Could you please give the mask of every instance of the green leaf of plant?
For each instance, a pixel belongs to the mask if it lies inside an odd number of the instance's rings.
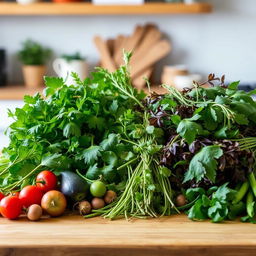
[[[44,166],[50,168],[54,168],[60,164],[61,156],[63,155],[59,154],[53,154],[51,155],[46,155],[46,156],[42,158],[41,165],[42,166]]]
[[[14,176],[19,177],[23,177],[31,171],[36,167],[34,164],[28,163],[24,163],[26,164],[21,164],[20,166],[20,164],[12,166],[9,170],[10,173]]]
[[[118,109],[118,101],[117,100],[113,100],[113,101],[109,108],[110,112],[115,113],[116,113],[116,112]]]
[[[195,200],[199,195],[201,196],[207,193],[206,192],[203,188],[197,187],[199,188],[190,188],[186,190],[186,197],[189,202],[191,202]]]
[[[227,138],[227,133],[228,127],[225,126],[220,129],[216,131],[215,130],[214,137],[217,138],[222,139]]]
[[[192,121],[191,121],[187,119],[183,119],[179,124],[177,128],[177,133],[178,133],[190,144],[194,141],[197,135],[202,134],[203,130],[201,125]]]
[[[105,123],[105,119],[101,117],[93,116],[91,116],[88,120],[88,124],[90,129],[93,128],[93,129],[97,129],[101,131],[104,130],[106,124]]]
[[[214,121],[217,121],[218,119],[216,112],[214,109],[215,108],[210,108],[210,112],[212,117]]]
[[[55,91],[65,85],[63,78],[57,77],[49,77],[45,76],[44,79],[46,87],[47,86],[45,90],[45,95],[48,96],[54,94]]]
[[[79,126],[75,123],[73,122],[71,122],[67,124],[66,125],[63,130],[63,136],[67,138],[71,137],[72,136],[79,136],[81,135],[81,131]]]
[[[194,205],[189,209],[188,214],[188,218],[194,220],[203,220],[208,218],[207,209],[207,207],[203,207],[203,203],[201,198],[199,199],[198,199]]]
[[[90,146],[89,148],[85,149],[82,153],[82,158],[83,158],[85,163],[90,165],[94,164],[95,161],[97,161],[98,157],[101,156],[100,149],[101,151],[101,147],[99,146]]]
[[[254,95],[256,95],[256,89],[252,90],[250,92],[246,93],[251,96]]]
[[[201,181],[203,177],[206,177],[213,182],[215,182],[217,163],[216,159],[218,159],[222,156],[223,152],[219,145],[214,145],[212,146],[207,146],[201,149],[192,159],[190,163],[188,171],[185,174],[184,182],[195,179],[196,183],[197,182]]]
[[[228,185],[228,183],[226,183],[224,184],[218,188],[216,192],[213,193],[212,198],[213,199],[215,199],[222,203],[226,203],[228,199],[229,201],[232,200],[235,194],[235,191],[227,187]]]
[[[91,179],[89,180],[94,180],[98,179],[101,174],[102,174],[101,169],[97,167],[97,163],[94,163],[96,164],[90,166],[87,171],[86,174],[86,178]]]
[[[170,117],[172,122],[176,125],[178,125],[180,123],[181,119],[182,118],[178,115],[173,115]]]
[[[155,127],[151,125],[150,125],[146,127],[146,132],[149,134],[153,134],[155,129]]]
[[[239,89],[238,88],[239,83],[240,85],[240,81],[237,81],[233,82],[228,85],[228,89],[235,90]]]
[[[25,95],[24,98],[24,102],[28,104],[35,104],[37,100],[37,98],[29,95]]]
[[[117,174],[117,172],[115,168],[111,165],[107,165],[103,167],[102,166],[101,171],[103,175],[104,179],[110,183],[114,182],[116,178]]]
[[[221,96],[217,95],[215,99],[215,102],[218,104],[225,105],[226,104],[230,104],[231,102],[231,100],[230,99],[223,96]]]
[[[159,170],[160,174],[165,177],[170,177],[171,175],[171,170],[166,167],[162,166],[159,168]]]
[[[205,207],[209,207],[211,202],[212,201],[208,198],[209,197],[203,194],[202,197],[202,205]]]
[[[108,135],[108,137],[101,142],[100,145],[101,146],[103,150],[107,150],[112,149],[110,148],[118,143],[119,136],[116,134],[112,133]]]
[[[118,161],[118,159],[115,153],[111,151],[106,151],[102,152],[102,160],[103,160],[105,164],[113,166],[113,167],[117,165]]]
[[[147,186],[147,189],[150,191],[155,191],[156,190],[156,186],[153,184],[151,184]]]
[[[249,124],[249,120],[248,119],[245,115],[241,114],[236,114],[234,120],[235,118],[236,123],[240,124],[241,125],[248,125]]]
[[[216,201],[208,210],[208,215],[212,220],[212,221],[216,223],[219,222],[223,221],[226,217],[228,215],[228,211],[227,206],[222,204],[218,201]]]

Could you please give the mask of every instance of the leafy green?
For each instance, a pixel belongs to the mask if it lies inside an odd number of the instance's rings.
[[[186,182],[190,180],[195,179],[196,182],[198,182],[203,179],[202,178],[206,177],[213,182],[215,182],[216,175],[217,163],[216,159],[218,159],[222,156],[223,152],[219,145],[215,145],[211,146],[207,146],[201,149],[192,159],[189,165],[189,169],[188,170],[185,174],[184,182]]]
[[[199,135],[206,135],[207,133],[208,132],[204,131],[201,125],[193,121],[197,121],[201,116],[197,114],[192,117],[193,118],[184,119],[178,123],[177,132],[178,133],[190,144],[194,141],[198,134]]]
[[[206,194],[206,192],[200,189],[200,197],[195,203],[188,211],[188,218],[195,220],[202,220],[210,218],[214,222],[220,222],[224,220],[229,218],[229,215],[232,211],[231,207],[231,202],[234,196],[234,191],[227,187],[228,183],[225,183],[216,190],[215,192]],[[194,194],[192,198],[190,195],[190,199],[195,197],[195,195],[198,195],[198,189],[191,189],[185,194]]]
[[[142,117],[141,113],[135,109],[143,106],[141,102],[145,95],[139,92],[131,86],[127,65],[114,72],[110,73],[105,69],[100,69],[92,74],[91,78],[87,78],[83,81],[73,72],[74,84],[67,86],[62,78],[52,77],[45,77],[45,98],[38,94],[34,96],[24,96],[24,106],[8,113],[15,121],[9,126],[10,142],[9,146],[3,149],[3,154],[9,162],[2,172],[0,167],[0,189],[8,191],[12,188],[19,189],[23,180],[30,183],[42,167],[48,168],[57,173],[64,169],[77,170],[88,178],[95,179],[101,178],[106,182],[118,184],[127,179],[127,167],[117,172],[116,167],[124,164],[133,157],[133,145],[122,140],[122,150],[120,146],[121,137],[126,138],[134,130],[133,126],[141,123]],[[128,121],[131,127],[124,130],[123,124]],[[145,127],[141,127],[141,132],[145,131]],[[31,167],[37,168],[33,173]],[[32,172],[24,171],[26,168]],[[25,178],[28,173],[29,177]]]

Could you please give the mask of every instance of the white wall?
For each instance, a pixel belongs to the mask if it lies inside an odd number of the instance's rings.
[[[214,5],[214,14],[192,15],[139,16],[92,16],[72,17],[68,16],[50,17],[46,16],[40,17],[0,17],[0,47],[6,48],[8,52],[10,82],[19,81],[21,77],[20,73],[19,64],[15,61],[15,52],[20,48],[20,42],[29,37],[39,41],[46,45],[52,47],[56,54],[71,53],[78,50],[84,55],[86,55],[91,63],[97,63],[98,54],[93,44],[92,39],[95,34],[99,34],[106,38],[111,36],[114,37],[119,33],[125,33],[130,34],[137,23],[154,22],[158,24],[161,30],[165,32],[171,39],[173,44],[173,51],[160,65],[164,63],[177,64],[185,63],[194,71],[206,74],[213,72],[220,75],[225,74],[229,80],[240,80],[243,82],[256,82],[255,66],[256,60],[256,0],[207,0]]]
[[[8,136],[4,135],[4,133],[9,125],[13,122],[13,121],[14,120],[9,117],[8,116],[8,111],[6,110],[10,109],[12,111],[16,110],[14,109],[20,107],[24,106],[22,101],[12,100],[3,100],[1,101],[0,102],[0,152],[3,147],[8,145],[9,141]]]

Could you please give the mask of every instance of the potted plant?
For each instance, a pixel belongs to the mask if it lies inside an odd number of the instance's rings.
[[[81,79],[85,79],[88,75],[88,65],[85,58],[80,55],[81,54],[77,52],[77,53],[70,55],[62,55],[61,58],[57,58],[53,63],[53,68],[59,77],[63,77],[68,85],[73,83],[73,79],[71,75],[72,72],[74,72],[78,74],[78,75]]]
[[[23,46],[21,50],[18,52],[18,56],[20,60],[23,64],[22,71],[23,69],[23,74],[26,87],[31,88],[37,88],[42,86],[43,84],[43,76],[44,76],[46,72],[46,68],[45,64],[48,59],[51,55],[51,50],[42,46],[38,43],[32,40],[29,39],[24,42],[23,41]]]

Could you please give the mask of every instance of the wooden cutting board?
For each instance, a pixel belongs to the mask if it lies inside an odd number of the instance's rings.
[[[252,224],[236,222],[226,222],[222,224],[215,224],[208,222],[195,222],[188,220],[186,216],[181,215],[156,219],[136,220],[132,221],[120,220],[113,221],[105,220],[101,218],[85,219],[79,216],[69,216],[57,218],[45,219],[38,222],[28,222],[25,217],[17,221],[9,221],[0,217],[0,255],[4,255],[49,256],[53,255],[58,256],[63,255],[74,256],[87,255],[99,256],[103,255],[114,256],[120,255],[125,256],[131,255],[140,256],[171,256],[169,255],[190,256],[200,255],[209,256],[225,256],[256,255],[256,226]]]

